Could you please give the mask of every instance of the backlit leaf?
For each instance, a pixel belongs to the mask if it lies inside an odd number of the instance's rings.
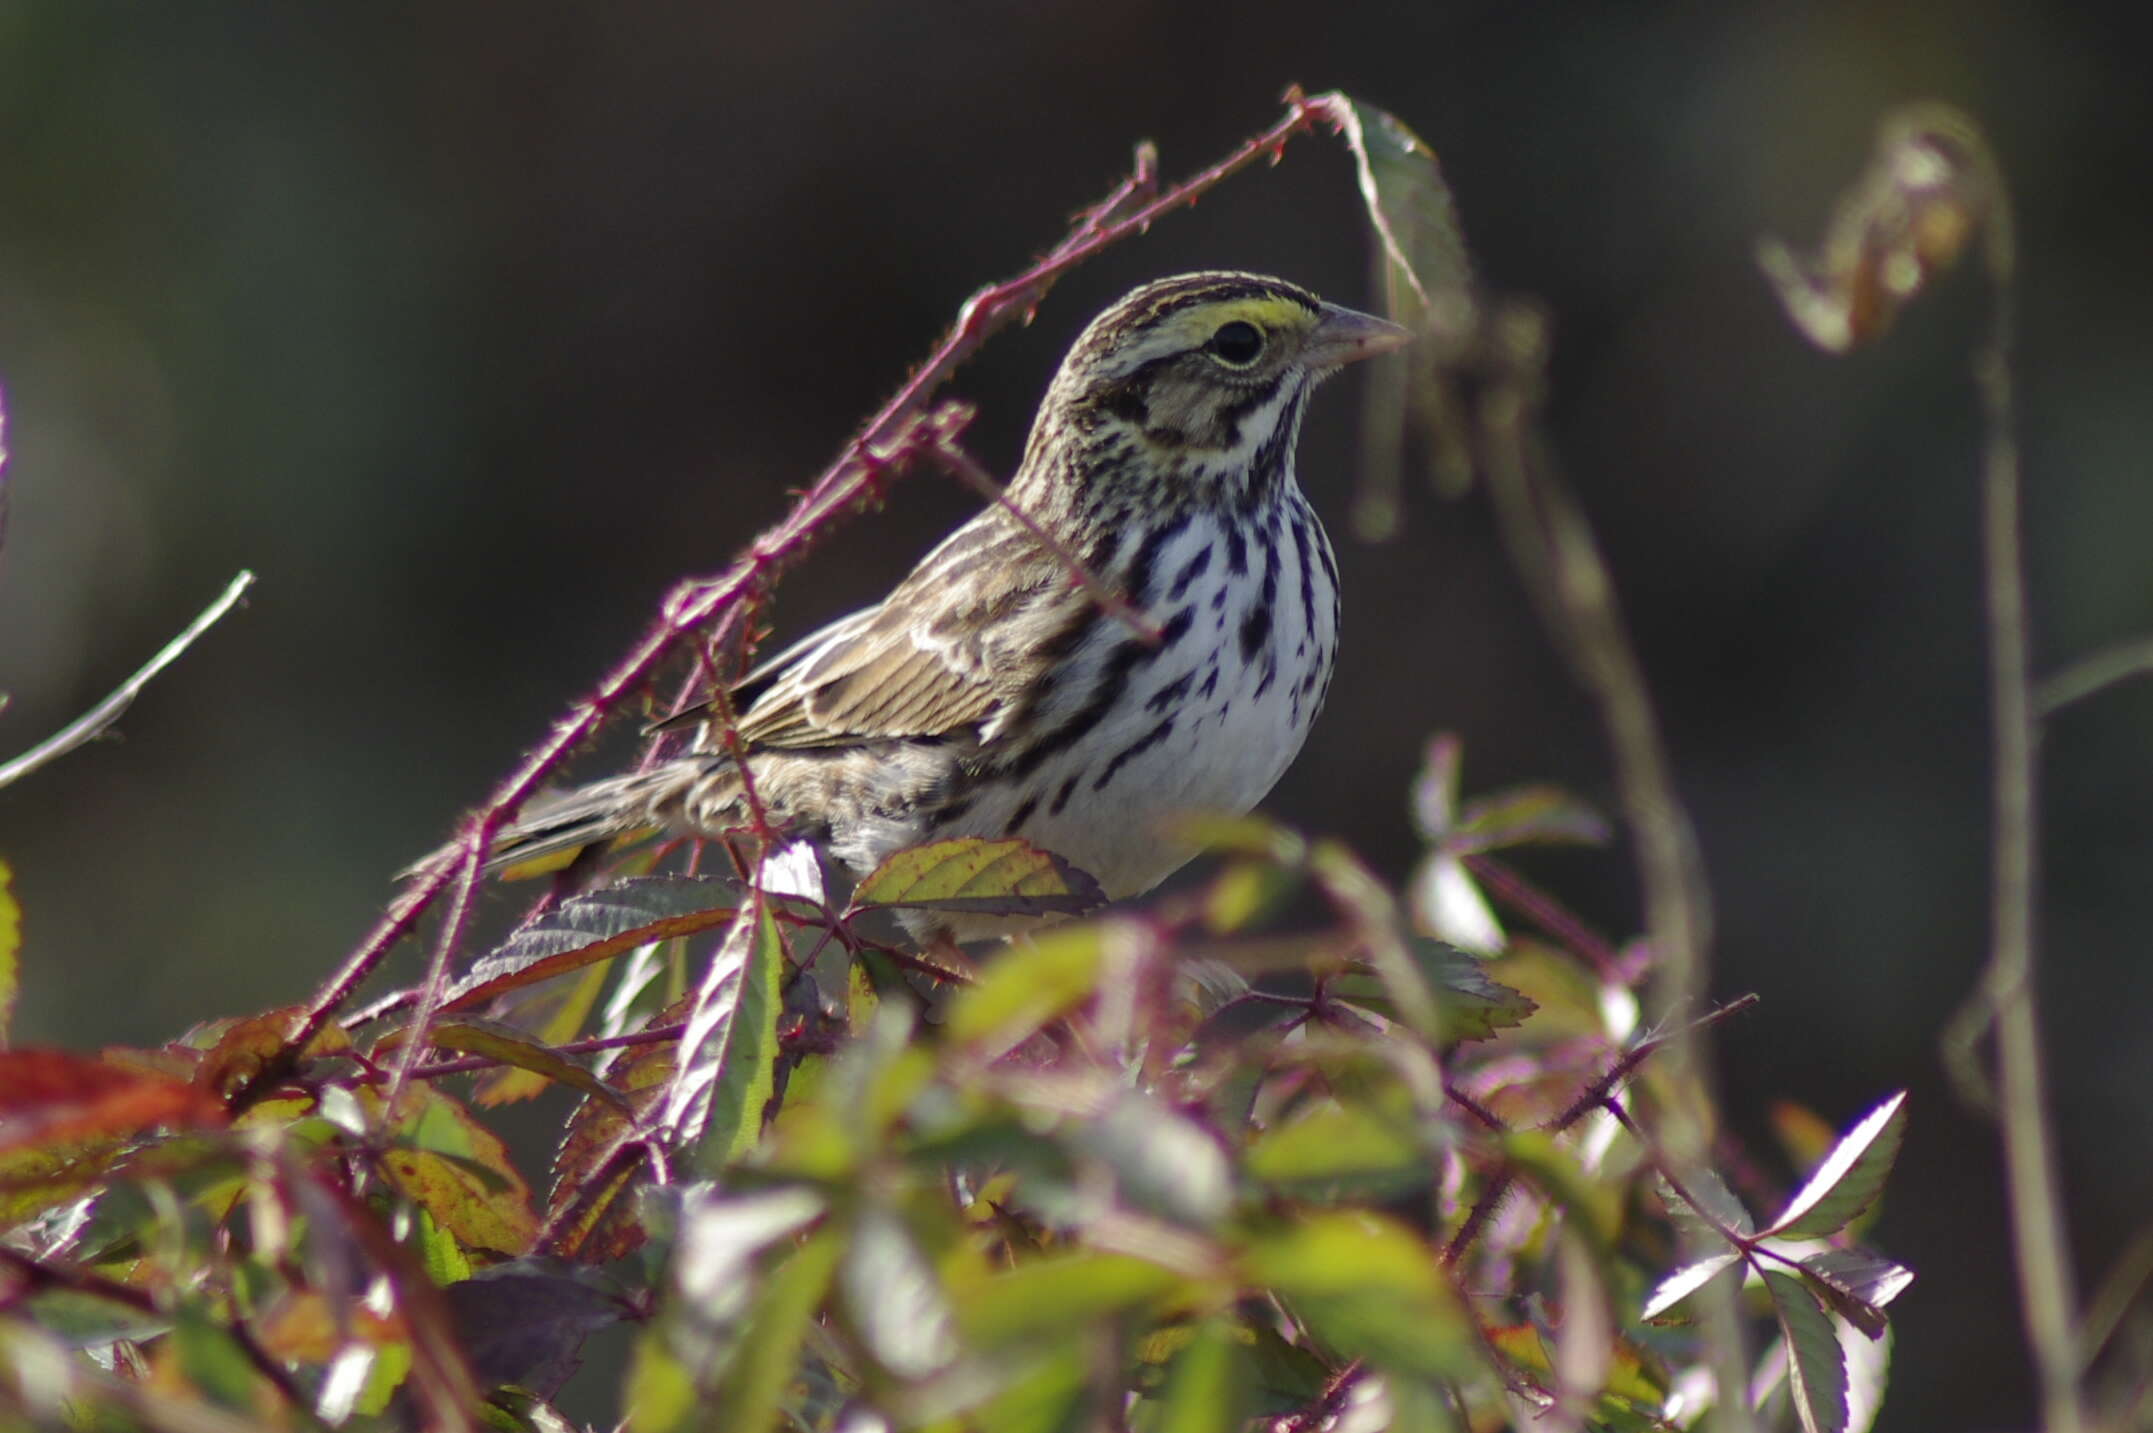
[[[1877,1107],[1842,1138],[1766,1232],[1786,1236],[1824,1236],[1838,1231],[1870,1205],[1880,1193],[1904,1138],[1906,1093],[1902,1090]]]
[[[162,1076],[119,1068],[109,1063],[56,1050],[0,1051],[0,1151],[127,1137],[161,1126],[179,1129],[221,1127],[226,1117],[222,1102],[206,1089]]]
[[[416,1085],[407,1089],[393,1130],[402,1141],[380,1153],[380,1164],[393,1186],[423,1208],[465,1247],[512,1255],[525,1251],[537,1229],[528,1188],[508,1157],[504,1143],[458,1102],[440,1092]]]
[[[774,920],[766,907],[752,916],[744,912],[709,965],[688,1014],[676,1052],[676,1068],[666,1095],[662,1121],[680,1147],[693,1151],[693,1163],[700,1172],[715,1173],[754,1145],[773,1087],[779,983],[787,957]]]
[[[739,883],[715,877],[670,875],[632,878],[565,901],[476,961],[451,991],[442,1009],[449,1011],[471,1008],[498,994],[592,964],[644,944],[712,929],[730,922],[741,902]]]
[[[1095,880],[1056,855],[1016,838],[998,840],[964,837],[916,846],[895,853],[856,887],[851,901],[854,908],[890,907],[924,909],[955,913],[1022,916],[1083,913],[1106,902]]]
[[[1767,1269],[1762,1275],[1788,1351],[1788,1387],[1804,1433],[1845,1433],[1847,1422],[1847,1368],[1832,1321],[1801,1278]]]
[[[626,1100],[583,1065],[535,1041],[518,1029],[468,1015],[438,1020],[428,1028],[428,1043],[437,1048],[484,1056],[626,1108]],[[400,1047],[408,1033],[408,1028],[390,1031],[377,1042],[372,1053],[378,1063],[385,1051]]]

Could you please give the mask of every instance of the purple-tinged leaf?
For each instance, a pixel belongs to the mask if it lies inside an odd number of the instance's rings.
[[[1711,1280],[1715,1276],[1738,1262],[1743,1257],[1739,1251],[1730,1250],[1696,1261],[1670,1274],[1653,1289],[1640,1312],[1640,1319],[1652,1320]]]
[[[1721,1226],[1743,1236],[1755,1233],[1752,1217],[1739,1199],[1715,1172],[1700,1168],[1685,1174],[1682,1187],[1698,1202],[1696,1210],[1664,1182],[1660,1187],[1660,1194],[1676,1224],[1704,1230],[1722,1238]]]
[[[567,900],[475,962],[443,1003],[444,1012],[474,1007],[497,994],[587,966],[640,945],[715,928],[732,920],[742,901],[739,883],[715,877],[658,876],[629,879]]]
[[[1804,1433],[1846,1433],[1848,1417],[1846,1361],[1831,1319],[1802,1278],[1768,1269],[1762,1275],[1788,1351],[1787,1385]]]
[[[512,1383],[550,1397],[580,1365],[582,1346],[589,1335],[633,1315],[622,1296],[604,1287],[586,1272],[545,1260],[515,1260],[444,1288],[443,1295],[461,1342],[481,1383],[489,1387]]]
[[[1060,857],[1020,839],[989,840],[969,836],[916,846],[895,853],[853,890],[853,909],[888,908],[925,909],[948,913],[1007,916],[1076,915],[1105,904],[1105,896],[1095,880]]]
[[[1835,1312],[1871,1339],[1881,1337],[1887,1325],[1882,1310],[1914,1281],[1913,1270],[1860,1248],[1826,1250],[1801,1259],[1801,1267],[1815,1279],[1818,1290]]]
[[[1784,1236],[1824,1236],[1836,1232],[1867,1208],[1879,1194],[1904,1137],[1906,1092],[1901,1091],[1880,1105],[1844,1136],[1766,1232]]]

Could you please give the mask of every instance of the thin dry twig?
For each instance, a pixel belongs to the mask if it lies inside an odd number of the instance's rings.
[[[1991,289],[1991,330],[1973,362],[1986,431],[1981,480],[1985,616],[1989,650],[1993,777],[1991,951],[1975,991],[1947,1029],[1945,1058],[1964,1083],[1979,1084],[1972,1049],[1992,1024],[1997,1038],[1998,1103],[2024,1324],[2040,1381],[2043,1425],[2048,1433],[2079,1433],[2088,1426],[2078,1351],[2076,1297],[2040,1045],[2035,963],[2038,720],[2042,715],[2132,671],[2128,658],[2116,669],[2080,666],[2037,692],[2032,677],[2020,470],[2011,369],[2015,243],[2009,197],[1986,141],[1970,118],[1948,107],[1923,103],[1886,116],[1869,167],[1840,201],[1817,259],[1804,263],[1770,242],[1759,255],[1797,327],[1835,354],[1872,339],[1970,244],[1980,244]]]
[[[103,734],[124,714],[147,684],[188,649],[199,637],[237,605],[254,582],[254,573],[243,570],[231,580],[219,597],[137,671],[99,703],[63,729],[15,759],[0,765],[0,789]]]

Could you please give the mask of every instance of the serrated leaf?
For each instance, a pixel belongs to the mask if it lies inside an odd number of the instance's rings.
[[[1704,1219],[1669,1186],[1662,1182],[1658,1189],[1670,1216],[1679,1228],[1710,1234],[1715,1239],[1724,1238],[1711,1220],[1745,1236],[1755,1234],[1753,1219],[1746,1208],[1715,1171],[1698,1167],[1684,1174],[1684,1188],[1710,1218]]]
[[[458,1102],[436,1090],[414,1085],[406,1091],[392,1129],[402,1142],[379,1153],[379,1164],[393,1186],[424,1209],[464,1246],[515,1256],[527,1248],[538,1227],[528,1188],[508,1157],[504,1143]]]
[[[1011,916],[1076,915],[1105,904],[1105,896],[1095,880],[1060,857],[1018,838],[991,840],[968,836],[911,847],[893,854],[853,890],[852,909],[883,908],[925,909],[950,913]]]
[[[676,1044],[666,1041],[626,1047],[608,1069],[608,1082],[628,1100],[632,1116],[607,1103],[584,1100],[570,1116],[566,1133],[555,1156],[547,1219],[555,1234],[547,1252],[596,1264],[627,1255],[643,1243],[645,1236],[631,1197],[641,1176],[642,1156],[617,1164],[614,1159],[670,1085],[675,1064]],[[650,1023],[661,1028],[684,1020],[689,998],[653,1015]]]
[[[1740,1252],[1732,1250],[1695,1261],[1667,1276],[1649,1294],[1639,1315],[1642,1320],[1652,1320],[1743,1258]]]
[[[670,875],[633,878],[566,900],[475,962],[442,1003],[444,1013],[471,1008],[501,993],[582,968],[641,945],[716,928],[733,920],[742,900],[739,883],[718,877]]]
[[[693,1151],[693,1166],[703,1174],[715,1173],[751,1149],[760,1132],[763,1113],[773,1091],[780,976],[786,963],[785,948],[767,907],[752,918],[745,912],[710,963],[685,1023],[676,1052],[677,1065],[666,1095],[662,1120],[679,1146]]]
[[[1487,976],[1485,963],[1456,945],[1415,937],[1405,942],[1406,952],[1425,987],[1435,995],[1438,1029],[1443,1043],[1492,1038],[1497,1031],[1522,1025],[1538,1007],[1529,997]],[[1333,994],[1395,1018],[1397,1013],[1392,984],[1376,976],[1350,974],[1331,983]]]
[[[605,967],[596,965],[585,969],[573,982],[564,981],[546,988],[533,987],[515,999],[504,1002],[504,1022],[527,1031],[539,1045],[558,1046],[578,1038],[610,975]],[[481,1077],[474,1090],[473,1103],[485,1109],[537,1097],[551,1083],[543,1074],[510,1066]]]
[[[1883,1309],[1914,1281],[1913,1270],[1860,1248],[1826,1250],[1801,1259],[1801,1267],[1817,1281],[1818,1289],[1832,1309],[1870,1339],[1880,1338],[1887,1327]]]
[[[442,1290],[457,1335],[482,1386],[517,1385],[550,1398],[580,1365],[582,1346],[590,1335],[632,1315],[626,1301],[581,1271],[540,1260],[523,1259],[500,1265]]]
[[[1904,1138],[1906,1093],[1902,1090],[1877,1107],[1842,1138],[1766,1232],[1783,1236],[1824,1236],[1835,1233],[1867,1208],[1880,1193]]]
[[[1788,1388],[1804,1433],[1846,1433],[1848,1415],[1846,1362],[1832,1321],[1802,1278],[1768,1269],[1762,1275],[1788,1351]]]
[[[1241,1261],[1248,1282],[1276,1293],[1305,1327],[1343,1358],[1364,1358],[1377,1366],[1419,1376],[1457,1377],[1476,1365],[1478,1354],[1471,1322],[1438,1265],[1434,1252],[1405,1226],[1386,1217],[1366,1212],[1324,1211],[1272,1229],[1249,1241]]]

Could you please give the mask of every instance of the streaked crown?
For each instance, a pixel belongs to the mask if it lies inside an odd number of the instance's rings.
[[[1135,506],[1221,503],[1234,506],[1278,492],[1292,477],[1292,449],[1306,396],[1315,383],[1342,364],[1398,346],[1407,332],[1382,320],[1333,305],[1284,280],[1240,272],[1204,272],[1163,279],[1137,289],[1100,315],[1073,344],[1040,410],[1019,482],[1035,493],[1041,483],[1085,489],[1083,507],[1110,514]]]

